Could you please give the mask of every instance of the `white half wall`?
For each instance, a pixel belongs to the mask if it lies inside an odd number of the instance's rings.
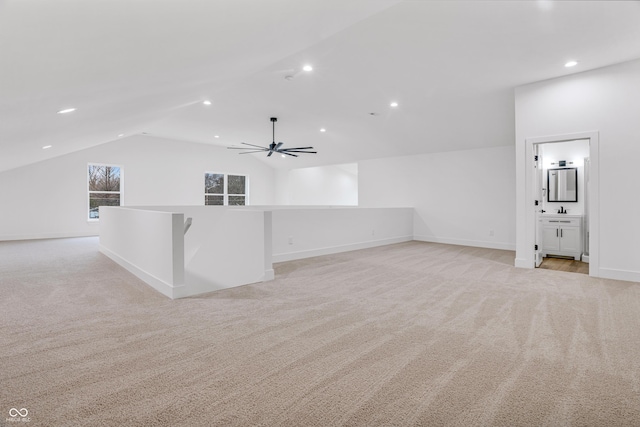
[[[601,277],[625,280],[640,281],[640,200],[637,189],[640,182],[640,96],[640,59],[625,63],[520,87],[515,90],[516,120],[517,205],[517,239],[516,258],[524,265],[531,265],[533,257],[527,212],[526,189],[526,141],[553,135],[575,134],[591,132],[599,135],[599,182],[591,185],[599,185],[599,203],[590,207],[598,212],[591,218],[600,220],[594,227],[599,230],[598,248],[591,247],[590,251],[599,253],[599,271],[589,273]]]
[[[335,165],[287,170],[278,170],[277,175],[277,186],[276,203],[280,205],[311,206],[358,206],[358,166],[355,164]]]
[[[491,148],[416,155],[364,161],[359,163],[359,201],[361,207],[411,206],[415,207],[414,226],[414,240],[511,250],[515,249],[515,170],[513,146]]]
[[[184,216],[180,213],[109,207],[100,207],[101,222],[100,251],[166,296],[173,298],[184,291],[184,243],[183,232]]]
[[[328,207],[326,208],[306,208],[274,209],[272,213],[273,262],[280,262],[378,246],[413,240],[413,208],[368,208]]]
[[[171,298],[180,298],[247,284],[274,279],[273,262],[285,261],[372,247],[413,240],[413,208],[335,208],[277,207],[165,206],[149,207],[101,207],[100,251],[162,293]]]
[[[273,279],[273,272],[271,260],[271,232],[270,213],[257,209],[241,209],[216,206],[169,206],[165,207],[101,207],[100,251],[162,293],[171,298],[180,298]],[[185,224],[187,220],[191,225],[186,229]]]
[[[97,235],[99,231],[99,223],[87,221],[87,165],[91,163],[116,164],[122,166],[124,171],[124,206],[163,205],[204,205],[204,171],[216,171],[249,175],[250,185],[250,204],[273,204],[275,196],[274,188],[275,176],[274,169],[250,156],[241,156],[222,147],[156,138],[149,136],[132,136],[37,163],[0,173],[0,198],[2,205],[0,212],[0,240],[9,240]]]

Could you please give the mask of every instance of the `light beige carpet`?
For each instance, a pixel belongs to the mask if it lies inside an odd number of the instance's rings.
[[[640,426],[640,284],[596,279],[583,275],[553,271],[515,269],[511,252],[415,242],[278,264],[275,281],[212,293],[202,297],[172,301],[159,294],[97,252],[96,238],[0,243],[0,425],[28,425],[7,420],[11,409],[27,408],[31,426],[465,426]]]

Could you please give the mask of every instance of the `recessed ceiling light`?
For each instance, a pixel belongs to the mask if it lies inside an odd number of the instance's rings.
[[[320,131],[321,132],[326,132],[326,129],[325,128],[321,128]]]
[[[281,154],[282,159],[283,158],[286,158],[286,155],[285,154]]]
[[[214,135],[214,138],[220,138],[220,136],[218,135]]]
[[[391,102],[390,105],[390,106],[394,108],[397,107],[398,107],[399,104],[398,103],[394,101],[395,102]]]
[[[123,134],[118,134],[118,137],[122,137],[125,135]]]
[[[204,100],[206,101],[203,101],[203,104],[208,106],[213,104],[212,103],[212,102],[208,100]]]
[[[59,114],[65,114],[70,113],[76,110],[76,108],[66,108],[68,109],[64,109],[57,112]]]
[[[42,149],[44,150],[48,149],[52,147],[52,145],[45,145],[47,146],[43,146]]]
[[[305,65],[303,68],[303,70],[309,72],[313,70],[313,67],[310,65]]]
[[[571,61],[569,61],[565,63],[565,67],[567,67],[567,68],[576,66],[578,63],[577,61],[573,60]]]

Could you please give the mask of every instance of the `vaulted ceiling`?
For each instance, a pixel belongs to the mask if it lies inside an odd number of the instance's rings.
[[[0,0],[0,171],[137,134],[224,146],[246,143],[265,145],[271,142],[271,116],[278,117],[276,140],[285,142],[285,147],[313,145],[319,153],[294,159],[253,153],[277,169],[352,162],[363,159],[514,144],[513,87],[640,58],[640,1],[548,1],[308,0]],[[563,67],[571,58],[579,62],[574,68]],[[70,114],[56,114],[66,108],[77,108]],[[314,67],[309,73],[301,69],[306,63]]]

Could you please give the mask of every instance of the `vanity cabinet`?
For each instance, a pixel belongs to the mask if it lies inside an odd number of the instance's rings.
[[[545,257],[551,255],[570,256],[579,261],[582,253],[582,216],[576,215],[559,214],[557,215],[545,215],[540,218],[542,233],[542,256]]]

